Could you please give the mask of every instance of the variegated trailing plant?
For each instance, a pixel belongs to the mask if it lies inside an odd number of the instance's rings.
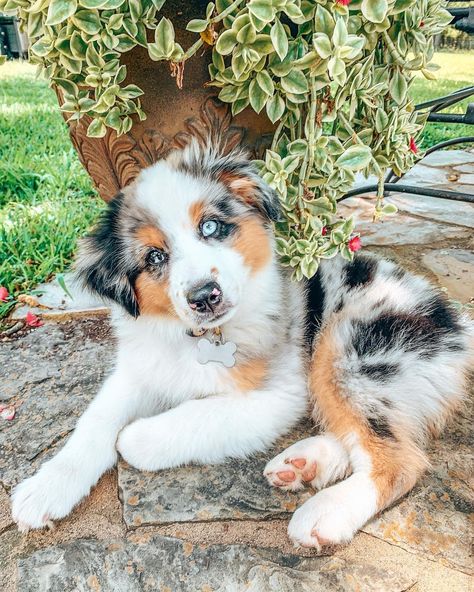
[[[179,85],[183,82],[184,63],[204,47],[211,46],[210,84],[219,88],[219,99],[230,104],[234,115],[248,107],[265,114],[276,125],[272,145],[258,165],[265,180],[279,192],[285,215],[277,225],[278,249],[283,264],[293,267],[295,279],[313,276],[321,259],[340,254],[350,260],[361,243],[353,231],[353,220],[337,217],[337,202],[352,186],[357,172],[376,175],[380,181],[374,212],[375,220],[396,211],[392,204],[383,204],[383,176],[390,166],[399,175],[414,165],[417,149],[414,139],[425,123],[415,112],[408,92],[414,71],[421,71],[428,80],[435,77],[429,64],[433,54],[433,36],[441,32],[451,19],[440,0],[219,0],[209,3],[203,18],[192,20],[186,28],[197,34],[196,42],[185,50],[176,40],[172,21],[157,16],[166,0],[0,0],[0,11],[16,9],[32,42],[30,57],[61,90],[64,100],[61,109],[74,120],[87,115],[92,118],[87,135],[101,138],[109,126],[122,135],[133,126],[133,117],[146,118],[140,103],[141,88],[125,83],[126,66],[121,63],[121,55],[139,44],[147,49],[152,61],[168,60]]]

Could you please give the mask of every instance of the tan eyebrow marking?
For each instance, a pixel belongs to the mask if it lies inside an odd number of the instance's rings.
[[[156,247],[162,249],[166,248],[166,238],[163,232],[159,229],[154,226],[150,225],[146,226],[143,226],[138,229],[136,233],[136,236],[140,242],[142,242],[146,246],[152,247]]]
[[[200,200],[192,203],[189,208],[189,215],[192,222],[194,226],[197,226],[201,221],[203,217],[204,213],[204,201]]]

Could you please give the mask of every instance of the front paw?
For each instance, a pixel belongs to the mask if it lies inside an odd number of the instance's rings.
[[[152,458],[151,443],[147,434],[147,430],[144,424],[143,420],[137,420],[124,428],[120,433],[117,440],[116,448],[126,462],[130,465],[140,470],[157,470],[153,465]]]
[[[69,514],[73,508],[87,492],[79,487],[78,479],[71,474],[71,469],[66,467],[44,465],[36,475],[25,480],[15,487],[12,494],[12,516],[21,532],[26,532],[31,529],[39,529],[52,525],[52,520],[62,518]]]

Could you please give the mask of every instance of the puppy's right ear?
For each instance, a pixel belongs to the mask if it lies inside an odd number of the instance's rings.
[[[138,272],[137,265],[133,260],[132,255],[127,250],[125,237],[121,219],[124,214],[124,195],[120,192],[108,205],[94,230],[80,242],[79,252],[76,267],[76,276],[83,286],[103,297],[113,300],[122,306],[133,317],[139,316],[139,309],[134,289],[134,282]]]

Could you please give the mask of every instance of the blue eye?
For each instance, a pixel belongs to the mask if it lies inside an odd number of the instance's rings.
[[[219,229],[219,222],[215,220],[208,220],[204,222],[203,222],[201,226],[201,232],[204,238],[205,237],[209,237],[213,236],[217,234]]]

